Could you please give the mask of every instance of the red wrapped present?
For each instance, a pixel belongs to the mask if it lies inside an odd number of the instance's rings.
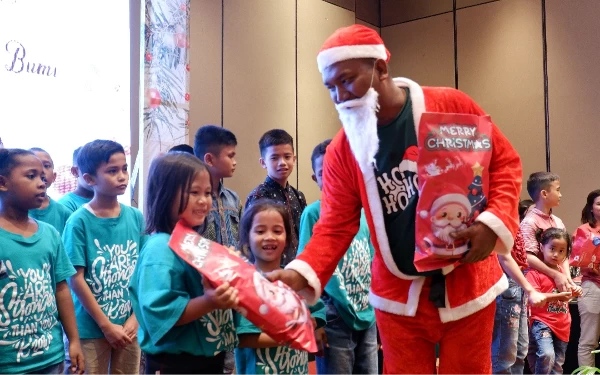
[[[281,345],[286,345],[292,348],[316,353],[317,348],[312,321],[309,310],[303,300],[291,289],[280,281],[270,282],[251,264],[244,259],[223,246],[202,237],[194,230],[178,222],[171,236],[169,246],[176,254],[200,272],[215,288],[227,282],[238,290],[239,302],[238,312]]]
[[[585,230],[582,228],[578,228],[572,240],[572,250],[569,261],[570,266],[577,267],[593,268],[598,269],[600,268],[600,237],[589,231]]]
[[[419,194],[416,223],[416,245],[414,263],[418,271],[429,271],[453,266],[470,249],[466,240],[454,240],[450,234],[467,228],[486,207],[489,185],[489,166],[492,153],[492,123],[490,117],[465,114],[423,113],[419,127],[418,142],[419,153],[417,163]]]

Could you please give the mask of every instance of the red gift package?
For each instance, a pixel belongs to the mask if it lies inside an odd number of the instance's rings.
[[[456,265],[469,249],[469,243],[465,240],[454,240],[449,234],[467,228],[486,207],[489,181],[489,167],[492,151],[492,125],[490,117],[466,114],[424,113],[421,118],[418,137],[419,153],[417,163],[419,194],[416,223],[416,244],[414,262],[416,269],[421,272],[434,270]]]
[[[317,348],[310,312],[304,302],[295,292],[282,282],[270,282],[252,265],[243,258],[231,252],[224,246],[201,237],[196,231],[178,222],[171,236],[169,246],[176,254],[200,272],[215,288],[227,282],[238,290],[239,302],[238,312],[277,342],[295,349],[316,352]]]
[[[600,238],[592,233],[581,228],[578,228],[572,240],[572,250],[569,261],[570,266],[579,267],[600,269]]]

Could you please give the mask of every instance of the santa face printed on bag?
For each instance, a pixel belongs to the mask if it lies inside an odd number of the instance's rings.
[[[469,249],[468,240],[454,240],[450,234],[467,229],[487,205],[487,194],[489,182],[489,167],[492,151],[491,137],[492,125],[489,116],[457,114],[423,113],[419,127],[418,142],[419,152],[417,163],[417,171],[419,187],[419,200],[417,204],[415,266],[421,272],[434,270],[456,265]]]
[[[424,194],[431,189],[433,197],[436,192],[444,194],[435,199],[429,211],[421,211],[419,215],[423,218],[429,218],[431,222],[431,232],[434,236],[425,236],[423,239],[429,247],[428,250],[432,253],[444,258],[449,257],[454,257],[464,253],[468,250],[466,241],[455,241],[450,235],[454,232],[467,228],[467,220],[469,219],[471,211],[471,205],[466,195],[458,186],[448,183],[435,183],[430,185],[427,190],[424,190]]]

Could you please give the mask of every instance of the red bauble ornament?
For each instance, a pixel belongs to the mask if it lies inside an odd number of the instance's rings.
[[[185,100],[188,101],[190,100],[190,96],[189,93],[186,93],[185,96]]]
[[[185,3],[180,5],[180,8],[182,11],[186,11],[187,9],[187,7]]]
[[[190,71],[190,65],[188,64],[186,64],[186,70],[189,71]]]
[[[161,97],[160,93],[157,89],[153,88],[149,88],[147,92],[147,96],[149,100],[149,104],[150,108],[157,108],[161,103]]]
[[[152,54],[150,53],[146,53],[145,57],[146,61],[151,61],[152,59]]]
[[[188,46],[187,37],[185,33],[179,33],[175,34],[175,42],[178,48],[185,48]]]
[[[187,119],[185,123],[185,126],[188,127],[189,127],[189,119]]]

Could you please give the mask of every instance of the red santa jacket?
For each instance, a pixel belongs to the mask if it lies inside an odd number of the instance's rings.
[[[391,313],[409,316],[415,316],[425,277],[407,275],[401,272],[394,262],[385,228],[383,212],[373,168],[359,166],[355,157],[378,148],[364,146],[359,149],[352,149],[343,128],[332,141],[325,156],[323,177],[326,182],[323,187],[320,219],[314,227],[313,236],[302,253],[285,268],[297,271],[307,279],[310,287],[302,291],[309,303],[315,303],[358,230],[361,208],[364,207],[374,246],[376,250],[372,266],[372,280],[369,300],[375,308]],[[490,189],[487,209],[476,219],[491,228],[499,237],[494,252],[506,254],[512,249],[514,236],[518,228],[518,198],[520,193],[522,174],[520,158],[504,135],[494,124],[492,137],[493,151],[490,169]],[[446,307],[438,309],[443,322],[458,320],[480,310],[494,301],[496,296],[508,288],[508,282],[499,265],[496,254],[492,253],[488,258],[478,263],[461,265],[455,269],[443,269],[446,276]],[[393,81],[400,87],[407,87],[410,91],[416,135],[423,112],[463,113],[485,115],[484,111],[467,95],[453,88],[422,87],[409,79],[398,78]]]

